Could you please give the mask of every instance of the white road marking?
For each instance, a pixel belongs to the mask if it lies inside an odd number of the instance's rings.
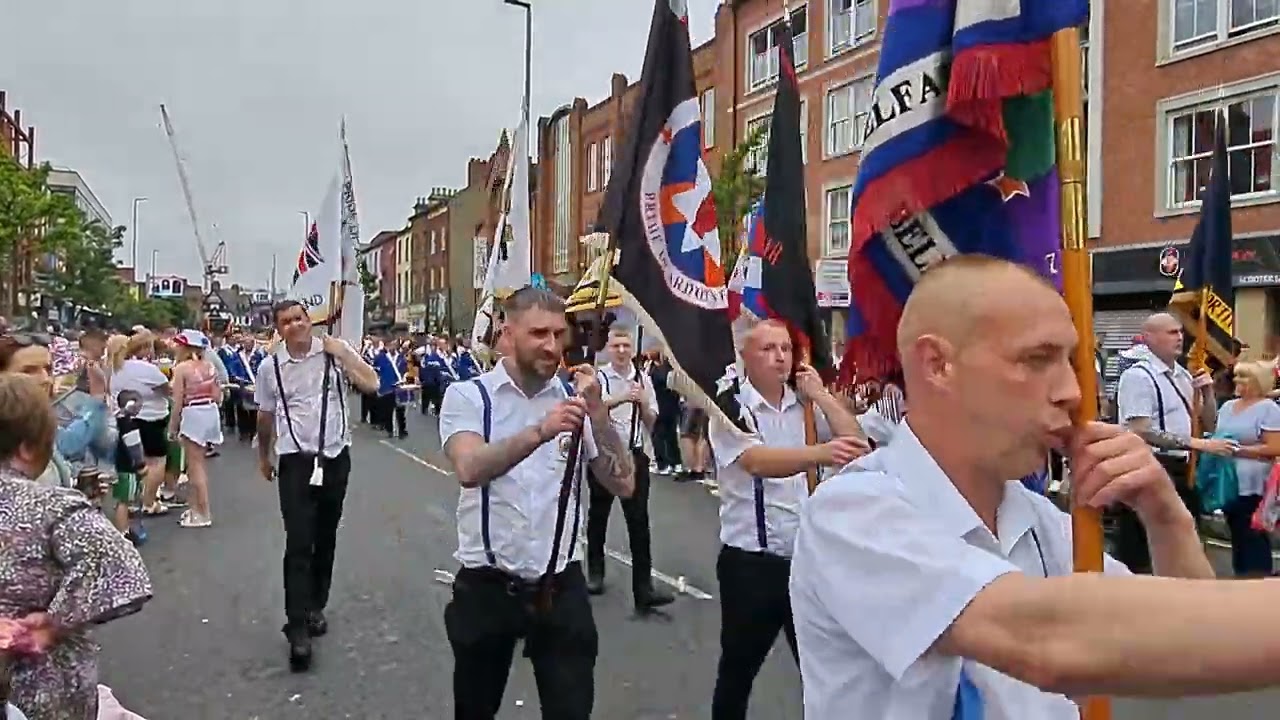
[[[669,586],[678,592],[699,600],[711,600],[714,596],[686,582],[685,576],[674,577],[654,568],[652,575],[654,579]],[[440,468],[416,455],[386,440],[379,440],[379,443],[391,449],[402,456],[422,466],[444,475],[453,475],[450,471]],[[628,567],[633,567],[633,560],[628,554],[605,547],[606,556]],[[453,584],[453,575],[444,570],[436,569],[436,580],[444,584]],[[585,553],[585,540],[580,537],[578,541],[582,552]]]
[[[1206,538],[1205,543],[1211,546],[1222,549],[1230,549],[1231,547],[1230,542],[1219,540],[1215,538]],[[1273,559],[1280,560],[1280,551],[1273,551],[1272,554]]]

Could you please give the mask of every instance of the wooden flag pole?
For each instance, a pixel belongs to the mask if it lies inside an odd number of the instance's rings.
[[[1199,310],[1193,342],[1188,355],[1188,366],[1193,377],[1203,372],[1209,372],[1208,359],[1209,353],[1207,319],[1208,289],[1203,287],[1197,291],[1197,305]],[[1203,426],[1200,408],[1195,407],[1195,401],[1200,399],[1200,389],[1194,388],[1192,397],[1191,428],[1192,438],[1200,437],[1203,431]],[[1188,459],[1187,485],[1193,489],[1196,485],[1196,471],[1199,453],[1191,450]]]
[[[802,403],[805,441],[806,446],[812,446],[817,444],[816,418],[813,400],[807,399]],[[818,467],[811,467],[806,470],[807,491],[811,495],[815,492],[819,482]],[[801,349],[801,362],[806,365],[811,364],[811,348],[807,339]]]
[[[1083,84],[1078,28],[1072,27],[1055,32],[1050,43],[1053,78],[1052,89],[1055,120],[1056,157],[1061,180],[1062,259],[1064,298],[1070,309],[1078,339],[1074,360],[1075,370],[1081,394],[1080,406],[1074,421],[1078,424],[1094,421],[1097,416],[1097,378],[1094,366],[1091,262],[1086,244],[1087,238],[1084,159]],[[1075,572],[1101,572],[1103,568],[1103,535],[1100,514],[1097,510],[1072,504],[1073,558]],[[1111,706],[1109,697],[1088,697],[1082,703],[1082,720],[1111,720]]]

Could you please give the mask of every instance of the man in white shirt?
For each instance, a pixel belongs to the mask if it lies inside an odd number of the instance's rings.
[[[646,373],[638,372],[634,362],[635,349],[631,334],[625,328],[610,329],[606,350],[610,362],[599,370],[598,376],[614,429],[631,449],[635,471],[634,493],[620,502],[626,523],[632,562],[632,581],[633,599],[637,612],[644,613],[674,602],[674,596],[653,586],[650,523],[648,507],[650,491],[650,460],[653,456],[652,430],[657,418],[658,409],[656,394]],[[605,547],[608,521],[615,497],[589,473],[590,500],[586,526],[587,548],[586,557],[589,594],[598,595],[604,591]]]
[[[795,365],[793,344],[785,324],[767,320],[755,326],[746,336],[742,352],[745,378],[738,401],[754,422],[756,433],[748,436],[716,419],[709,424],[709,439],[718,469],[722,547],[717,562],[721,616],[721,651],[712,705],[712,720],[745,720],[753,681],[780,633],[784,631],[794,656],[797,648],[787,584],[800,509],[809,496],[806,471],[824,466],[842,466],[869,449],[846,405],[828,392],[814,369],[800,364],[795,375],[795,391],[787,383]],[[820,445],[806,446],[802,400],[813,401]]]
[[[1155,313],[1145,321],[1136,361],[1121,374],[1117,388],[1117,407],[1119,423],[1151,444],[1193,517],[1198,520],[1203,510],[1197,490],[1189,482],[1189,450],[1229,456],[1233,448],[1226,440],[1194,437],[1192,431],[1192,414],[1199,414],[1202,430],[1211,433],[1216,424],[1216,403],[1213,397],[1211,377],[1206,373],[1195,377],[1177,361],[1183,350],[1184,336],[1181,322],[1169,313]],[[1133,512],[1121,509],[1116,512],[1116,556],[1134,572],[1150,573],[1152,568],[1143,527]]]
[[[802,512],[791,581],[807,720],[844,720],[851,710],[878,720],[949,720],[977,710],[985,720],[1077,720],[1080,708],[1069,698],[1108,694],[1138,696],[1229,692],[1280,683],[1280,631],[1274,622],[1280,585],[1266,581],[1215,581],[1189,514],[1142,438],[1101,422],[1073,426],[1070,418],[1081,400],[1072,362],[1078,342],[1068,309],[1056,290],[1029,269],[989,257],[960,255],[925,272],[903,310],[897,338],[911,410],[889,446],[862,459],[819,487]],[[1063,451],[1072,463],[1074,502],[1094,509],[1124,502],[1144,521],[1157,573],[1193,580],[1131,577],[1121,564],[1107,558],[1104,574],[1072,574],[1071,520],[1016,480],[1040,467],[1049,448]]]
[[[296,301],[286,299],[273,308],[274,322],[282,340],[260,364],[254,399],[259,408],[257,425],[260,471],[268,482],[276,479],[285,531],[284,578],[286,624],[283,630],[290,644],[290,666],[296,672],[310,668],[311,638],[327,633],[327,621],[323,612],[329,597],[337,534],[351,467],[349,449],[351,438],[344,380],[349,380],[359,391],[377,390],[378,376],[350,345],[335,336],[312,337],[311,322],[305,307]]]
[[[581,565],[574,556],[580,521],[584,463],[610,492],[625,499],[634,488],[632,454],[611,423],[593,366],[574,367],[572,386],[558,377],[567,330],[563,301],[547,290],[525,287],[504,300],[503,358],[489,371],[471,380],[452,383],[446,392],[440,415],[440,438],[461,485],[457,517],[459,545],[455,556],[461,564],[445,614],[445,626],[455,659],[453,682],[456,719],[490,720],[498,714],[517,641],[521,641],[537,675],[543,717],[561,720],[588,720],[594,702],[594,667],[599,643]],[[581,430],[581,452],[574,456],[572,436]]]

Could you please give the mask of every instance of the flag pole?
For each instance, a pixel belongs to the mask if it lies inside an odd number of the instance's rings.
[[[805,399],[802,405],[805,442],[806,446],[812,446],[817,444],[816,416],[812,399]],[[813,495],[819,483],[818,469],[814,465],[806,469],[806,482],[809,495]],[[806,365],[811,364],[811,341],[806,339],[800,349],[801,361]]]
[[[1052,88],[1055,121],[1056,157],[1061,179],[1062,262],[1064,298],[1071,312],[1078,339],[1074,360],[1075,371],[1081,394],[1081,401],[1075,420],[1077,425],[1093,421],[1097,418],[1097,377],[1094,368],[1091,262],[1087,247],[1084,158],[1083,83],[1078,28],[1072,27],[1054,32],[1050,44],[1053,79]],[[1100,513],[1095,509],[1073,504],[1071,513],[1073,537],[1073,563],[1075,572],[1101,572],[1103,568],[1103,536]],[[1082,720],[1111,720],[1111,705],[1108,697],[1088,697],[1082,704]]]
[[[1208,292],[1207,286],[1198,290],[1198,314],[1195,338],[1188,354],[1188,366],[1193,377],[1209,371],[1208,360],[1209,351],[1207,342],[1208,334],[1207,320]],[[1187,486],[1194,489],[1197,483],[1196,474],[1199,452],[1191,451],[1188,458]],[[1193,404],[1191,418],[1191,432],[1193,438],[1200,437],[1203,431],[1203,426],[1201,412]],[[1201,396],[1197,387],[1193,395],[1193,403]]]

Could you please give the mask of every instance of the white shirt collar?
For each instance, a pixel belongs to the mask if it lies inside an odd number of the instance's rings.
[[[559,378],[554,376],[548,380],[546,384],[532,396],[526,396],[524,391],[508,372],[505,359],[496,363],[491,373],[493,377],[492,390],[496,393],[505,386],[511,388],[522,396],[531,399],[542,395],[551,390],[561,393],[561,384]]]
[[[749,380],[744,379],[741,385],[739,401],[753,412],[766,409],[776,412],[785,412],[791,407],[798,404],[799,400],[795,393],[789,386],[785,385],[780,407],[775,407],[753,386]]]
[[[324,345],[321,339],[313,337],[311,341],[311,346],[303,357],[299,358],[293,358],[288,351],[287,344],[282,341],[279,345],[276,351],[276,355],[282,363],[295,362],[303,362],[318,354],[322,353]]]

